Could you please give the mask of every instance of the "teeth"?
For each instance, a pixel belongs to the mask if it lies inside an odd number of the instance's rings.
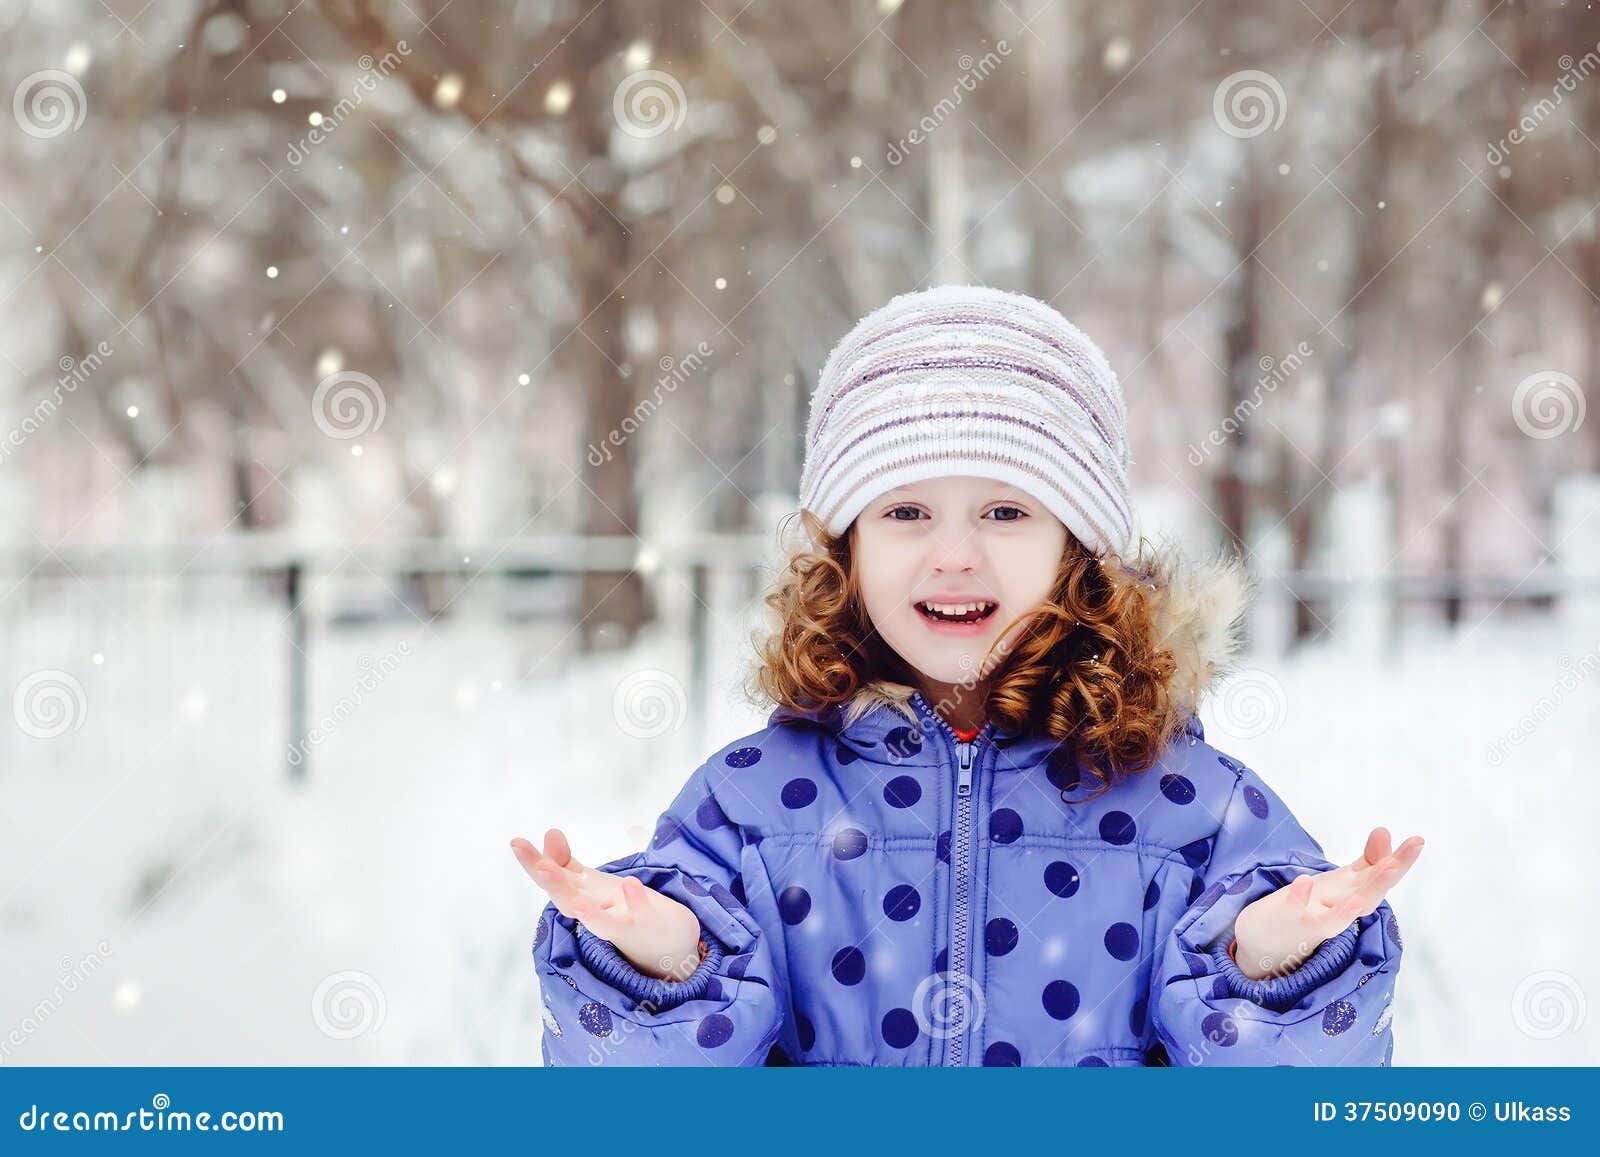
[[[983,608],[989,608],[995,604],[987,601],[956,604],[936,604],[928,602],[924,602],[920,605],[938,614],[957,616]]]

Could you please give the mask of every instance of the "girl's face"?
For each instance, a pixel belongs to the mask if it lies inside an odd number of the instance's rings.
[[[922,677],[924,694],[932,701],[976,689],[980,701],[990,672],[983,669],[985,657],[1004,634],[1006,646],[990,662],[995,666],[1015,643],[1024,625],[1016,620],[1050,596],[1070,532],[1038,500],[1008,484],[976,477],[947,476],[896,487],[867,506],[857,518],[855,555],[859,583],[868,616],[881,637]]]

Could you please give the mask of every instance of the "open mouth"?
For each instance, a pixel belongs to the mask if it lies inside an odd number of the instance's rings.
[[[923,601],[914,604],[921,615],[930,622],[954,624],[975,624],[983,622],[992,616],[997,608],[997,602],[985,601],[946,604]]]

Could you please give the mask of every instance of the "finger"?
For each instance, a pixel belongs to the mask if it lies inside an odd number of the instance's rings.
[[[580,872],[584,869],[584,865],[580,863],[573,857],[569,842],[561,829],[553,828],[547,831],[545,840],[546,854],[559,866]]]
[[[519,837],[511,840],[510,847],[519,863],[530,876],[537,878],[534,872],[544,858],[538,848],[525,839]]]
[[[514,854],[528,876],[548,894],[564,915],[571,915],[570,906],[571,898],[578,894],[575,877],[554,865],[548,858],[543,856],[530,842],[520,838],[512,841],[511,846]]]
[[[1391,837],[1387,828],[1380,826],[1373,829],[1365,844],[1362,856],[1352,863],[1351,867],[1357,870],[1375,865],[1390,854]]]
[[[559,869],[550,868],[545,866],[535,866],[528,872],[531,877],[550,897],[560,911],[565,915],[573,915],[573,905],[576,900],[582,897],[582,893],[572,885],[569,877]]]
[[[1366,911],[1374,910],[1391,888],[1403,878],[1420,855],[1423,844],[1421,837],[1411,837],[1395,852],[1374,868],[1369,878],[1358,892],[1369,906]]]
[[[519,837],[513,839],[510,846],[518,860],[532,876],[537,869],[559,874],[561,870],[550,858],[542,853],[537,846],[524,838]]]
[[[1404,876],[1420,855],[1425,842],[1421,837],[1413,836],[1404,841],[1396,850],[1375,867],[1372,875],[1383,877],[1389,886]]]
[[[579,861],[572,854],[570,844],[561,829],[554,828],[547,830],[543,866],[561,874],[567,887],[573,888],[602,901],[614,896],[616,889],[615,883],[607,874],[588,867]]]
[[[648,900],[646,893],[650,891],[637,877],[625,876],[621,882],[621,890],[624,902],[630,912],[637,912]]]
[[[1286,890],[1288,900],[1294,908],[1308,909],[1314,890],[1313,874],[1308,873],[1297,876],[1288,886]]]
[[[605,872],[592,868],[577,860],[572,853],[569,841],[559,829],[550,829],[546,834],[547,856],[573,879],[574,885],[585,892],[602,900],[612,897],[616,891],[615,881]]]

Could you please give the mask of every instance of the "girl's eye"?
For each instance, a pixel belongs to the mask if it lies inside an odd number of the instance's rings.
[[[889,508],[885,513],[888,518],[899,521],[913,521],[922,519],[923,513],[919,508],[906,505],[899,505]],[[1001,505],[990,510],[988,514],[998,516],[993,520],[1004,522],[1018,521],[1028,516],[1021,508],[1011,505]]]

